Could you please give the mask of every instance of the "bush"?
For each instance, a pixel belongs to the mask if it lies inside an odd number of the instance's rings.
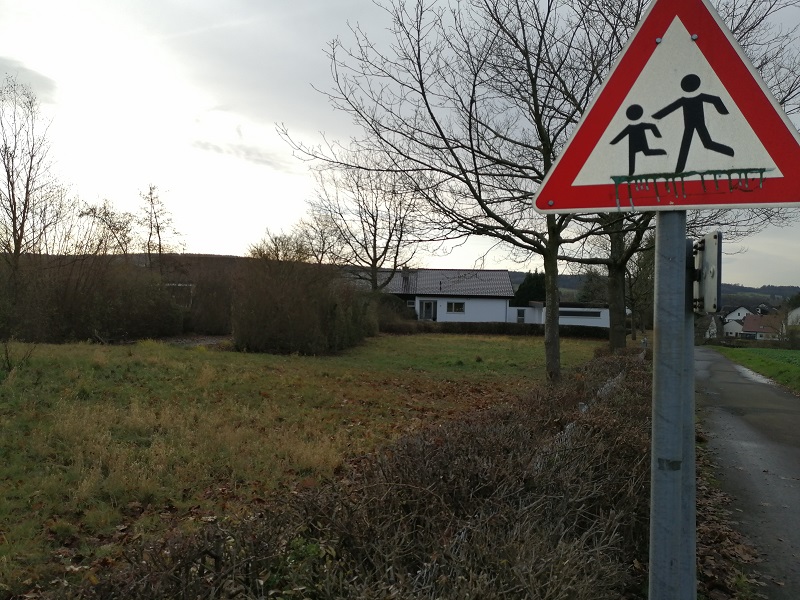
[[[222,278],[206,276],[201,276],[195,285],[192,304],[186,329],[196,333],[210,335],[228,335],[232,332],[231,307],[233,295],[232,288],[232,279],[230,275],[226,278]]]
[[[282,354],[297,353],[308,355],[330,354],[358,344],[367,336],[377,334],[377,323],[370,295],[358,292],[340,277],[338,271],[331,267],[294,262],[253,259],[243,264],[236,278],[232,314],[234,343],[239,350]]]
[[[113,340],[126,339],[140,339],[171,336],[182,333],[185,310],[176,303],[171,292],[164,287],[159,276],[147,270],[136,267],[128,266],[113,271],[110,275],[106,288],[96,295],[93,314],[95,322],[94,331]]]
[[[61,342],[99,338],[105,340],[135,339],[175,335],[182,332],[185,311],[164,286],[158,274],[128,262],[123,256],[30,256],[24,261],[13,291],[8,276],[4,277],[1,294],[5,308],[0,318],[0,333],[6,339],[11,336],[30,342]]]
[[[408,324],[416,321],[417,317],[416,311],[412,308],[407,306],[406,301],[392,294],[378,292],[374,295],[377,308],[378,327],[381,332],[392,333],[398,333],[408,326]]]
[[[788,333],[788,348],[795,350],[800,349],[800,327],[790,327]]]

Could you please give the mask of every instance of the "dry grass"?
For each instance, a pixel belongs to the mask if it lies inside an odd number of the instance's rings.
[[[412,337],[379,337],[341,356],[324,358],[281,357],[178,348],[150,341],[123,347],[100,347],[92,345],[39,346],[26,364],[14,370],[0,385],[0,494],[4,499],[0,513],[0,596],[86,575],[82,567],[119,556],[119,550],[138,537],[194,528],[212,518],[245,514],[283,486],[331,474],[346,457],[361,454],[427,424],[512,399],[543,378],[542,338],[416,336]],[[587,361],[598,342],[563,341],[565,366]]]
[[[242,521],[219,520],[194,536],[176,536],[138,545],[125,564],[80,589],[68,588],[57,596],[143,599],[170,597],[295,598],[455,598],[579,600],[641,598],[645,575],[640,565],[646,561],[648,456],[649,366],[635,359],[616,356],[597,360],[565,386],[538,390],[519,400],[425,427],[396,441],[384,450],[344,464],[335,476],[277,497]],[[602,400],[595,401],[598,390],[613,378]],[[577,401],[592,403],[590,412],[579,411]]]

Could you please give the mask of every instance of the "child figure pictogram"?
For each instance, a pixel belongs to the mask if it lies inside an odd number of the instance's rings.
[[[709,133],[705,120],[704,103],[712,104],[719,114],[725,115],[730,114],[720,97],[704,93],[691,97],[682,97],[652,115],[656,119],[661,119],[679,108],[683,109],[684,125],[684,132],[680,148],[676,169],[676,173],[684,172],[694,134],[696,131],[705,148],[729,156],[734,156],[734,149],[726,145],[714,141]],[[681,87],[685,93],[693,93],[699,89],[701,82],[700,77],[695,74],[690,74],[683,77],[681,81]]]
[[[661,134],[656,125],[649,123],[633,123],[626,126],[610,143],[613,145],[618,143],[627,136],[629,147],[629,176],[633,176],[635,171],[636,154],[641,153],[646,156],[663,155],[667,154],[666,150],[655,148],[650,148],[646,134],[647,130],[652,131],[655,137],[661,138]],[[633,104],[626,109],[626,115],[630,121],[638,121],[642,116],[644,112],[641,106],[637,104]]]

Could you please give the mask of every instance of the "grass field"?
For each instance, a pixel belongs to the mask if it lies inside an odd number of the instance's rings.
[[[0,385],[0,590],[19,591],[38,581],[65,576],[77,557],[88,563],[112,557],[130,540],[251,510],[276,488],[288,484],[312,485],[314,478],[332,473],[344,458],[369,450],[423,424],[511,398],[543,380],[544,358],[542,338],[421,335],[404,337],[382,336],[338,357],[273,356],[181,348],[154,342],[112,347],[91,345],[37,346],[28,362],[7,375]],[[562,340],[562,361],[565,368],[588,361],[600,341]]]
[[[714,348],[730,359],[787,387],[796,393],[800,394],[800,351],[766,348],[739,348],[718,347]]]

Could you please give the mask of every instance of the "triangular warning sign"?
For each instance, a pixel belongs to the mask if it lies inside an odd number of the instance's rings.
[[[800,137],[708,0],[655,0],[631,37],[628,44],[537,193],[535,207],[540,212],[596,212],[636,210],[672,210],[800,204]]]

